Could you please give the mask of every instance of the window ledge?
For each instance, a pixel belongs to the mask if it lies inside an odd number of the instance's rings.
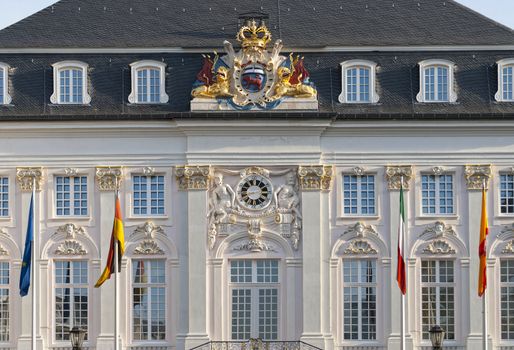
[[[381,216],[377,215],[362,215],[356,214],[358,215],[351,215],[339,216],[335,219],[342,221],[352,221],[360,219],[363,220],[379,220]]]
[[[439,215],[420,215],[416,216],[416,219],[419,220],[427,220],[446,219],[458,219],[459,217],[459,215],[455,214],[449,214],[447,215],[441,214]]]
[[[124,219],[132,221],[141,220],[149,220],[147,219],[156,220],[169,220],[169,215],[143,215],[139,216],[133,215],[131,215],[124,218]]]
[[[71,220],[82,221],[89,221],[93,218],[90,215],[86,216],[73,216],[69,215],[71,216],[53,216],[48,219],[48,220],[55,221],[67,221]]]
[[[7,107],[5,108],[10,107],[15,107],[15,105],[11,103],[6,104],[2,103],[0,103],[0,108],[3,107]]]
[[[69,106],[78,107],[76,106],[85,107],[91,107],[91,104],[73,103],[49,103],[48,106]]]
[[[127,106],[162,106],[170,104],[167,102],[139,102],[137,103],[126,103]]]

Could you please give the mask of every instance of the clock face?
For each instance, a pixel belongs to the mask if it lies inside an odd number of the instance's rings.
[[[272,185],[269,179],[260,175],[251,175],[242,179],[237,186],[237,198],[241,205],[248,209],[257,210],[263,209],[271,203],[273,191]]]

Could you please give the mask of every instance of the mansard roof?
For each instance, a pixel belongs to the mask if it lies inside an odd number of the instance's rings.
[[[210,48],[221,47],[223,40],[233,38],[238,28],[238,14],[257,10],[269,14],[269,26],[275,38],[281,38],[288,48],[315,48],[337,46],[393,46],[514,45],[514,31],[491,20],[451,0],[301,0],[262,0],[258,1],[192,0],[62,0],[7,28],[0,31],[0,48]]]

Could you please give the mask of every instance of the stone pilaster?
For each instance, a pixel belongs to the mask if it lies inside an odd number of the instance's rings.
[[[466,181],[468,198],[468,220],[467,224],[468,228],[467,243],[470,252],[469,267],[469,283],[464,285],[469,287],[465,296],[466,300],[462,305],[469,305],[469,310],[475,310],[475,312],[470,312],[464,324],[464,334],[468,334],[466,341],[466,349],[471,350],[477,350],[482,349],[482,341],[483,327],[482,323],[483,317],[483,308],[482,299],[477,295],[478,281],[478,271],[479,261],[478,252],[481,215],[482,196],[481,191],[485,182],[485,187],[487,190],[492,172],[491,165],[466,165],[464,171],[464,176]],[[490,294],[486,290],[487,297],[490,298]]]
[[[400,350],[401,346],[401,294],[396,282],[397,257],[396,250],[398,243],[399,211],[399,193],[400,187],[403,187],[404,193],[406,220],[405,226],[406,237],[405,241],[406,263],[409,262],[408,252],[409,242],[409,225],[410,219],[409,197],[410,181],[413,176],[413,167],[410,165],[394,165],[385,167],[385,176],[389,191],[389,207],[390,213],[383,213],[390,218],[389,223],[389,244],[392,254],[392,265],[389,271],[391,284],[390,291],[390,300],[386,301],[388,305],[385,312],[389,315],[387,330],[384,332],[390,336],[387,340],[387,349]],[[408,310],[405,310],[406,334],[405,333],[407,350],[412,348],[412,338],[409,327],[409,315]],[[406,266],[407,280],[407,288],[412,285],[410,279],[415,277],[408,273],[413,271],[412,266]],[[406,296],[406,309],[408,309],[409,301],[409,295],[412,290],[408,290]]]
[[[175,173],[179,189],[186,192],[187,204],[183,203],[187,208],[187,228],[185,245],[187,246],[187,277],[188,283],[186,295],[180,300],[188,306],[188,323],[184,334],[177,338],[177,347],[189,349],[210,341],[207,326],[207,262],[207,210],[207,191],[209,187],[211,175],[211,166],[176,166]]]
[[[329,283],[330,269],[330,255],[329,251],[330,243],[329,216],[329,195],[333,174],[332,166],[314,165],[310,166],[300,166],[298,172],[302,201],[303,231],[303,247],[309,247],[303,250],[303,290],[303,327],[302,340],[321,348],[332,348],[333,341],[330,330],[330,287]]]

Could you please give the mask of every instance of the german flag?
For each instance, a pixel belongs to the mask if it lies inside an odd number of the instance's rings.
[[[112,232],[109,251],[106,266],[102,274],[97,282],[96,281],[95,288],[99,287],[108,279],[109,279],[112,273],[115,273],[114,259],[116,243],[117,243],[118,253],[118,272],[121,272],[121,260],[125,250],[124,231],[121,213],[121,207],[119,199],[119,195],[116,191],[115,200],[115,213]]]
[[[481,220],[480,231],[479,254],[479,259],[480,263],[479,268],[478,296],[481,297],[485,292],[487,285],[486,260],[487,256],[486,249],[486,241],[488,233],[488,223],[486,205],[486,195],[485,184],[482,190],[482,203]]]

